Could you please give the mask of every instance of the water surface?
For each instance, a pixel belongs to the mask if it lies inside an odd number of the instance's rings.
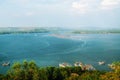
[[[58,66],[58,64],[63,62],[67,62],[72,64],[77,61],[80,61],[87,64],[91,64],[97,69],[104,70],[108,70],[107,65],[108,64],[114,61],[116,61],[120,60],[120,34],[73,34],[65,35],[67,34],[57,35],[53,35],[49,33],[34,33],[30,34],[30,33],[28,34],[12,34],[0,35],[0,73],[4,73],[10,67],[4,67],[3,68],[2,63],[10,61],[11,63],[19,61],[21,62],[24,60],[34,60],[37,64],[38,65],[43,67],[44,66]],[[105,61],[106,63],[106,65],[100,66],[98,65],[98,61]]]

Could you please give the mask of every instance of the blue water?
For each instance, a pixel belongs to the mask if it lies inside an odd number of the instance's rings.
[[[25,33],[27,34],[12,34],[0,35],[0,73],[4,73],[4,72],[11,67],[7,66],[9,67],[4,67],[3,68],[2,63],[10,61],[11,64],[18,61],[22,62],[24,60],[29,60],[27,61],[33,60],[40,66],[58,66],[58,64],[63,62],[67,62],[72,64],[77,61],[80,61],[87,64],[92,64],[96,69],[103,70],[109,70],[109,67],[108,69],[107,64],[111,63],[111,62],[120,60],[120,34],[69,34],[69,37],[64,37],[66,38],[60,37],[58,37],[50,35],[50,33],[34,33],[30,34]],[[100,66],[98,65],[98,61],[105,61],[106,63],[106,65]],[[65,33],[64,35],[66,35]]]

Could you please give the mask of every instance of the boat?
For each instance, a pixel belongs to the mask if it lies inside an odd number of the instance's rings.
[[[60,62],[59,67],[70,67],[71,65],[67,63],[61,63]]]
[[[82,67],[83,65],[83,63],[81,62],[75,62],[74,65],[76,67]]]
[[[116,68],[114,64],[108,64],[108,65],[111,69],[115,69]]]
[[[81,67],[82,70],[95,70],[95,68],[90,64],[84,64],[81,62],[75,62],[74,66],[77,67]]]
[[[4,66],[10,66],[10,62],[5,62],[1,65]]]
[[[97,70],[90,64],[85,64],[84,68],[89,71],[93,70]]]
[[[100,65],[104,65],[106,63],[103,61],[99,61],[98,64]]]

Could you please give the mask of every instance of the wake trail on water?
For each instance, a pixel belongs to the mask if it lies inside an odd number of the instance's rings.
[[[86,41],[80,41],[82,42],[80,46],[79,44],[76,48],[76,46],[68,49],[67,50],[63,50],[58,52],[46,54],[47,55],[52,55],[65,54],[63,55],[68,54],[70,54],[74,52],[81,51],[79,50],[83,49],[86,44]]]
[[[90,57],[83,53],[81,53],[82,49],[84,49],[87,45],[87,41],[80,39],[78,39],[74,38],[76,39],[72,38],[68,38],[72,40],[81,42],[80,46],[79,43],[77,46],[70,48],[66,50],[63,50],[59,52],[57,52],[46,54],[47,55],[53,55],[51,56],[56,55],[64,55],[71,54],[77,52],[79,53],[80,51],[80,55],[83,57],[85,58],[83,59],[89,60],[90,60],[90,61],[95,63],[96,61],[94,58]]]
[[[44,43],[44,46],[38,49],[43,50],[49,47],[50,45],[51,44],[47,41],[45,41],[41,43]]]

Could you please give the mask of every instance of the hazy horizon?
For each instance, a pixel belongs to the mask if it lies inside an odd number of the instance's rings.
[[[116,27],[114,28],[110,27],[112,28],[105,28],[91,27],[80,27],[82,28],[78,27],[58,27],[60,26],[56,27],[53,27],[49,26],[51,27],[47,27],[33,26],[20,26],[18,27],[13,26],[9,27],[0,27],[0,29],[5,29],[3,30],[12,29],[38,29],[36,28],[40,29],[39,28],[47,29],[51,29],[55,30],[54,29],[61,30],[65,29],[63,30],[94,30],[92,31],[97,30],[120,30],[120,27]]]

